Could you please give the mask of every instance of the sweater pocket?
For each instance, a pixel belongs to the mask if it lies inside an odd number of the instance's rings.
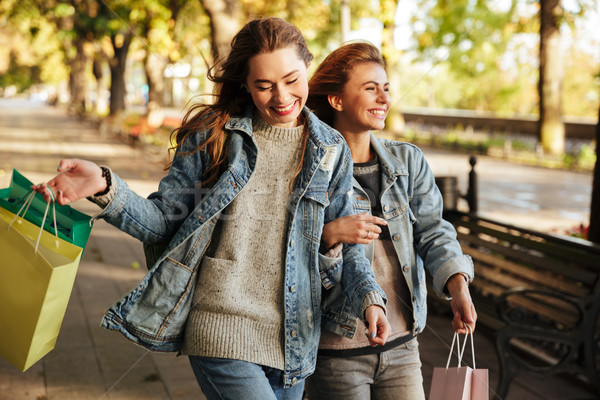
[[[281,283],[256,274],[253,268],[245,262],[211,257],[205,255],[202,260],[193,302],[193,310],[214,313],[221,313],[258,320],[264,320],[264,313],[279,315],[280,311],[281,301],[278,296],[281,292],[274,287],[281,288]]]

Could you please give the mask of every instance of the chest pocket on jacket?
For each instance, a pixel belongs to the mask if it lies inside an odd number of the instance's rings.
[[[310,239],[316,242],[320,240],[324,219],[324,210],[329,204],[328,192],[324,190],[311,190],[313,191],[306,192],[302,201],[303,215],[303,234]]]

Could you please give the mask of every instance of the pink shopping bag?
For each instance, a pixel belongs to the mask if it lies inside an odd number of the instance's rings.
[[[461,351],[461,348],[457,333],[454,335],[446,367],[434,367],[430,391],[429,400],[489,400],[488,369],[477,369],[475,365],[475,360],[473,338],[472,332],[470,332],[473,358],[473,368],[466,366],[461,366],[462,358],[467,339],[469,335],[465,335],[465,341]],[[449,367],[455,341],[457,345],[458,363],[458,367]]]

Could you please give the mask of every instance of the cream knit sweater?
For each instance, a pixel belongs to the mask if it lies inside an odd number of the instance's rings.
[[[211,243],[201,262],[191,310],[187,323],[182,354],[242,360],[283,370],[285,361],[283,343],[285,253],[287,238],[289,183],[300,161],[303,127],[281,128],[270,126],[255,115],[253,119],[253,135],[258,147],[258,155],[256,169],[246,185],[224,211],[215,228]]]

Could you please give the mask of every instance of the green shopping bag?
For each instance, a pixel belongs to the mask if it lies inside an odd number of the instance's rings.
[[[57,233],[60,238],[78,246],[84,248],[88,240],[91,229],[91,217],[67,205],[63,206],[55,204],[56,214]],[[15,169],[13,169],[10,187],[6,188],[0,189],[0,207],[16,214],[23,204],[24,200],[31,192],[32,183]],[[47,205],[41,194],[36,193],[34,198],[25,216],[27,220],[38,226],[41,226],[44,213],[46,209]],[[48,232],[54,233],[54,219],[47,219],[43,225],[44,229]]]
[[[0,252],[2,259],[0,266],[0,355],[23,372],[54,348],[71,293],[83,249],[36,225],[8,210],[0,206]],[[46,219],[53,220],[52,213],[47,211],[52,208],[48,203],[40,224],[44,225]],[[33,191],[26,201],[22,212],[27,209],[27,203],[35,197]]]

